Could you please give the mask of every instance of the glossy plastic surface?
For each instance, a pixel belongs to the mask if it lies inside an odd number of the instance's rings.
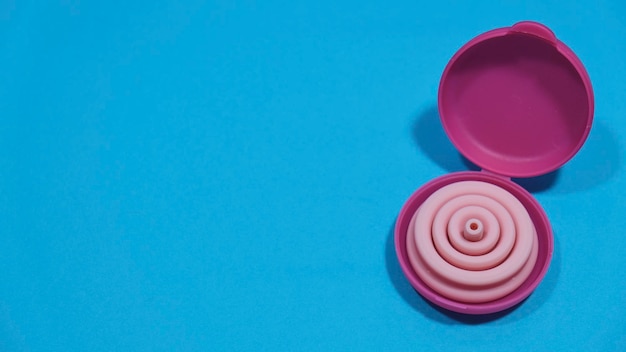
[[[446,133],[460,152],[480,167],[498,174],[514,177],[527,177],[541,175],[557,169],[574,156],[587,138],[593,118],[593,95],[589,77],[576,55],[545,26],[532,22],[521,22],[509,28],[502,28],[485,33],[471,40],[456,53],[445,69],[441,79],[439,91],[439,111]]]

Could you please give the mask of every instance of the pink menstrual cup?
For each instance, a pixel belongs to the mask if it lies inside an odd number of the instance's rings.
[[[509,27],[489,31],[471,40],[454,55],[444,70],[439,87],[439,113],[446,133],[458,150],[483,170],[452,173],[436,178],[420,188],[410,197],[401,210],[395,226],[395,248],[402,270],[414,288],[425,298],[434,304],[452,311],[469,314],[486,314],[505,310],[524,300],[539,284],[548,270],[553,250],[553,234],[547,216],[537,201],[522,187],[511,181],[511,177],[533,177],[556,170],[575,155],[587,138],[593,120],[593,94],[590,79],[581,62],[567,46],[558,40],[550,29],[536,22],[521,22]]]

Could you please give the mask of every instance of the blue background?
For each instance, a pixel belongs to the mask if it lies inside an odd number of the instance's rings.
[[[515,1],[505,4],[481,2],[312,2],[298,6],[289,2],[116,1],[1,1],[0,10],[0,345],[1,351],[318,350],[626,350],[625,138],[626,6],[618,0],[593,2]],[[480,33],[527,19],[542,21],[578,54],[590,73],[597,98],[594,126],[585,146],[562,170],[521,183],[534,193],[550,217],[555,233],[555,253],[549,272],[534,294],[517,309],[498,315],[475,319],[444,312],[424,302],[411,288],[399,269],[393,247],[392,230],[398,211],[413,191],[434,177],[473,167],[460,157],[441,129],[436,108],[437,87],[444,66],[460,46]]]

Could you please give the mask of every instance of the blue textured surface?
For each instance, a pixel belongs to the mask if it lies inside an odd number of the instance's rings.
[[[320,2],[303,5],[273,2],[127,1],[2,1],[0,12],[0,351],[61,351],[256,350],[279,351],[336,350],[626,350],[625,138],[626,6],[621,1],[578,2],[528,1],[458,4],[447,1],[390,3]],[[470,320],[432,308],[413,291],[401,273],[393,250],[392,227],[403,202],[421,185],[434,177],[468,168],[442,132],[436,110],[437,85],[444,66],[459,47],[479,33],[526,19],[542,21],[578,54],[590,73],[596,94],[596,121],[587,143],[576,157],[558,172],[522,183],[532,190],[549,215],[555,232],[555,257],[545,280],[528,300],[509,314]]]

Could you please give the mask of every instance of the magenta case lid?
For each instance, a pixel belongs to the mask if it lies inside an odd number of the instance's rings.
[[[593,94],[590,79],[583,65],[573,52],[555,36],[551,30],[539,23],[526,21],[517,23],[511,27],[496,29],[477,36],[462,47],[453,57],[444,70],[439,87],[439,112],[445,131],[458,150],[471,161],[482,168],[497,174],[512,177],[530,177],[544,174],[557,169],[573,157],[582,146],[590,130],[593,117]]]

